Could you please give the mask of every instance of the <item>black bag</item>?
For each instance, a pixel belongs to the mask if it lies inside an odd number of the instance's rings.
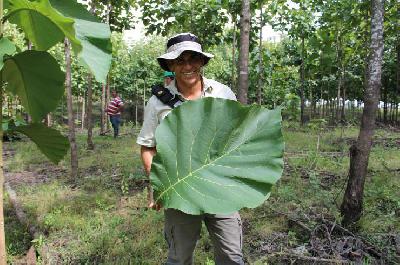
[[[168,89],[163,86],[158,84],[159,85],[154,85],[152,88],[152,94],[156,96],[160,101],[169,106],[172,108],[174,108],[180,105],[183,101],[177,94],[172,94]]]

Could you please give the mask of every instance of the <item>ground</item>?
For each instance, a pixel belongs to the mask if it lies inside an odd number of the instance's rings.
[[[41,235],[31,242],[32,238],[27,231],[26,226],[19,223],[7,196],[5,197],[6,237],[9,263],[18,264],[31,246],[35,246],[39,254],[39,261],[45,264],[161,264],[166,256],[166,245],[162,235],[163,214],[146,208],[146,190],[138,149],[134,142],[137,128],[125,126],[121,137],[115,140],[110,136],[95,136],[94,141],[96,147],[95,151],[87,151],[85,133],[78,134],[80,176],[72,181],[68,174],[69,157],[58,165],[52,165],[27,139],[5,145],[6,180],[16,193],[30,224],[35,226]],[[252,264],[339,264],[352,262],[366,264],[400,264],[400,155],[400,133],[394,129],[377,129],[374,146],[371,154],[365,193],[363,218],[350,231],[340,226],[339,206],[345,189],[349,160],[347,151],[359,132],[355,127],[329,128],[321,132],[308,128],[298,128],[296,124],[285,123],[283,129],[286,145],[284,174],[266,202],[257,208],[241,210],[244,234],[244,251],[246,262]],[[201,239],[196,249],[195,264],[212,264],[212,246],[204,228]],[[317,148],[318,136],[321,142]]]

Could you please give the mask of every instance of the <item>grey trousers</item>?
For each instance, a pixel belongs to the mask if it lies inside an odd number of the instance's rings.
[[[214,256],[216,265],[243,265],[242,244],[242,225],[240,216],[238,212],[227,215],[213,215],[209,214],[197,215],[190,215],[174,209],[168,209],[164,210],[165,220],[164,235],[169,247],[168,256],[166,265],[193,265],[193,253],[197,242],[199,238],[202,225],[202,221],[204,221],[209,233],[215,249]]]

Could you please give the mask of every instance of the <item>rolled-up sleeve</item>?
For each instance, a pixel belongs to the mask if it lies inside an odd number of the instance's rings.
[[[159,123],[158,116],[156,112],[155,104],[155,100],[158,100],[153,97],[148,101],[148,102],[144,110],[144,118],[142,127],[137,139],[136,143],[140,145],[148,147],[152,147],[156,146],[155,133],[157,127]]]

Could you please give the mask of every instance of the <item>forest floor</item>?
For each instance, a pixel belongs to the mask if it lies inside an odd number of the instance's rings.
[[[80,176],[75,180],[71,180],[68,175],[69,157],[56,166],[47,161],[32,143],[25,139],[5,145],[5,162],[6,182],[14,190],[31,226],[35,227],[39,235],[33,242],[26,225],[19,224],[7,193],[5,197],[5,211],[6,241],[9,264],[22,264],[29,248],[33,245],[40,255],[37,259],[43,264],[161,264],[165,260],[167,247],[163,237],[163,213],[146,209],[146,192],[138,147],[135,143],[136,132],[134,128],[124,127],[122,136],[117,139],[107,136],[95,136],[94,141],[96,147],[94,151],[86,151],[86,138],[84,134],[78,134]],[[285,123],[283,129],[286,145],[284,174],[273,190],[269,199],[262,205],[254,209],[244,209],[240,211],[243,221],[245,261],[249,264],[400,264],[400,132],[389,129],[380,129],[376,131],[365,188],[364,211],[362,219],[351,230],[341,227],[339,209],[346,183],[349,164],[348,150],[358,133],[358,129],[354,127],[332,128],[318,133],[314,130],[298,128],[295,124]],[[206,230],[202,228],[202,235],[195,253],[195,264],[213,264],[212,246]],[[317,151],[318,134],[320,139]]]

